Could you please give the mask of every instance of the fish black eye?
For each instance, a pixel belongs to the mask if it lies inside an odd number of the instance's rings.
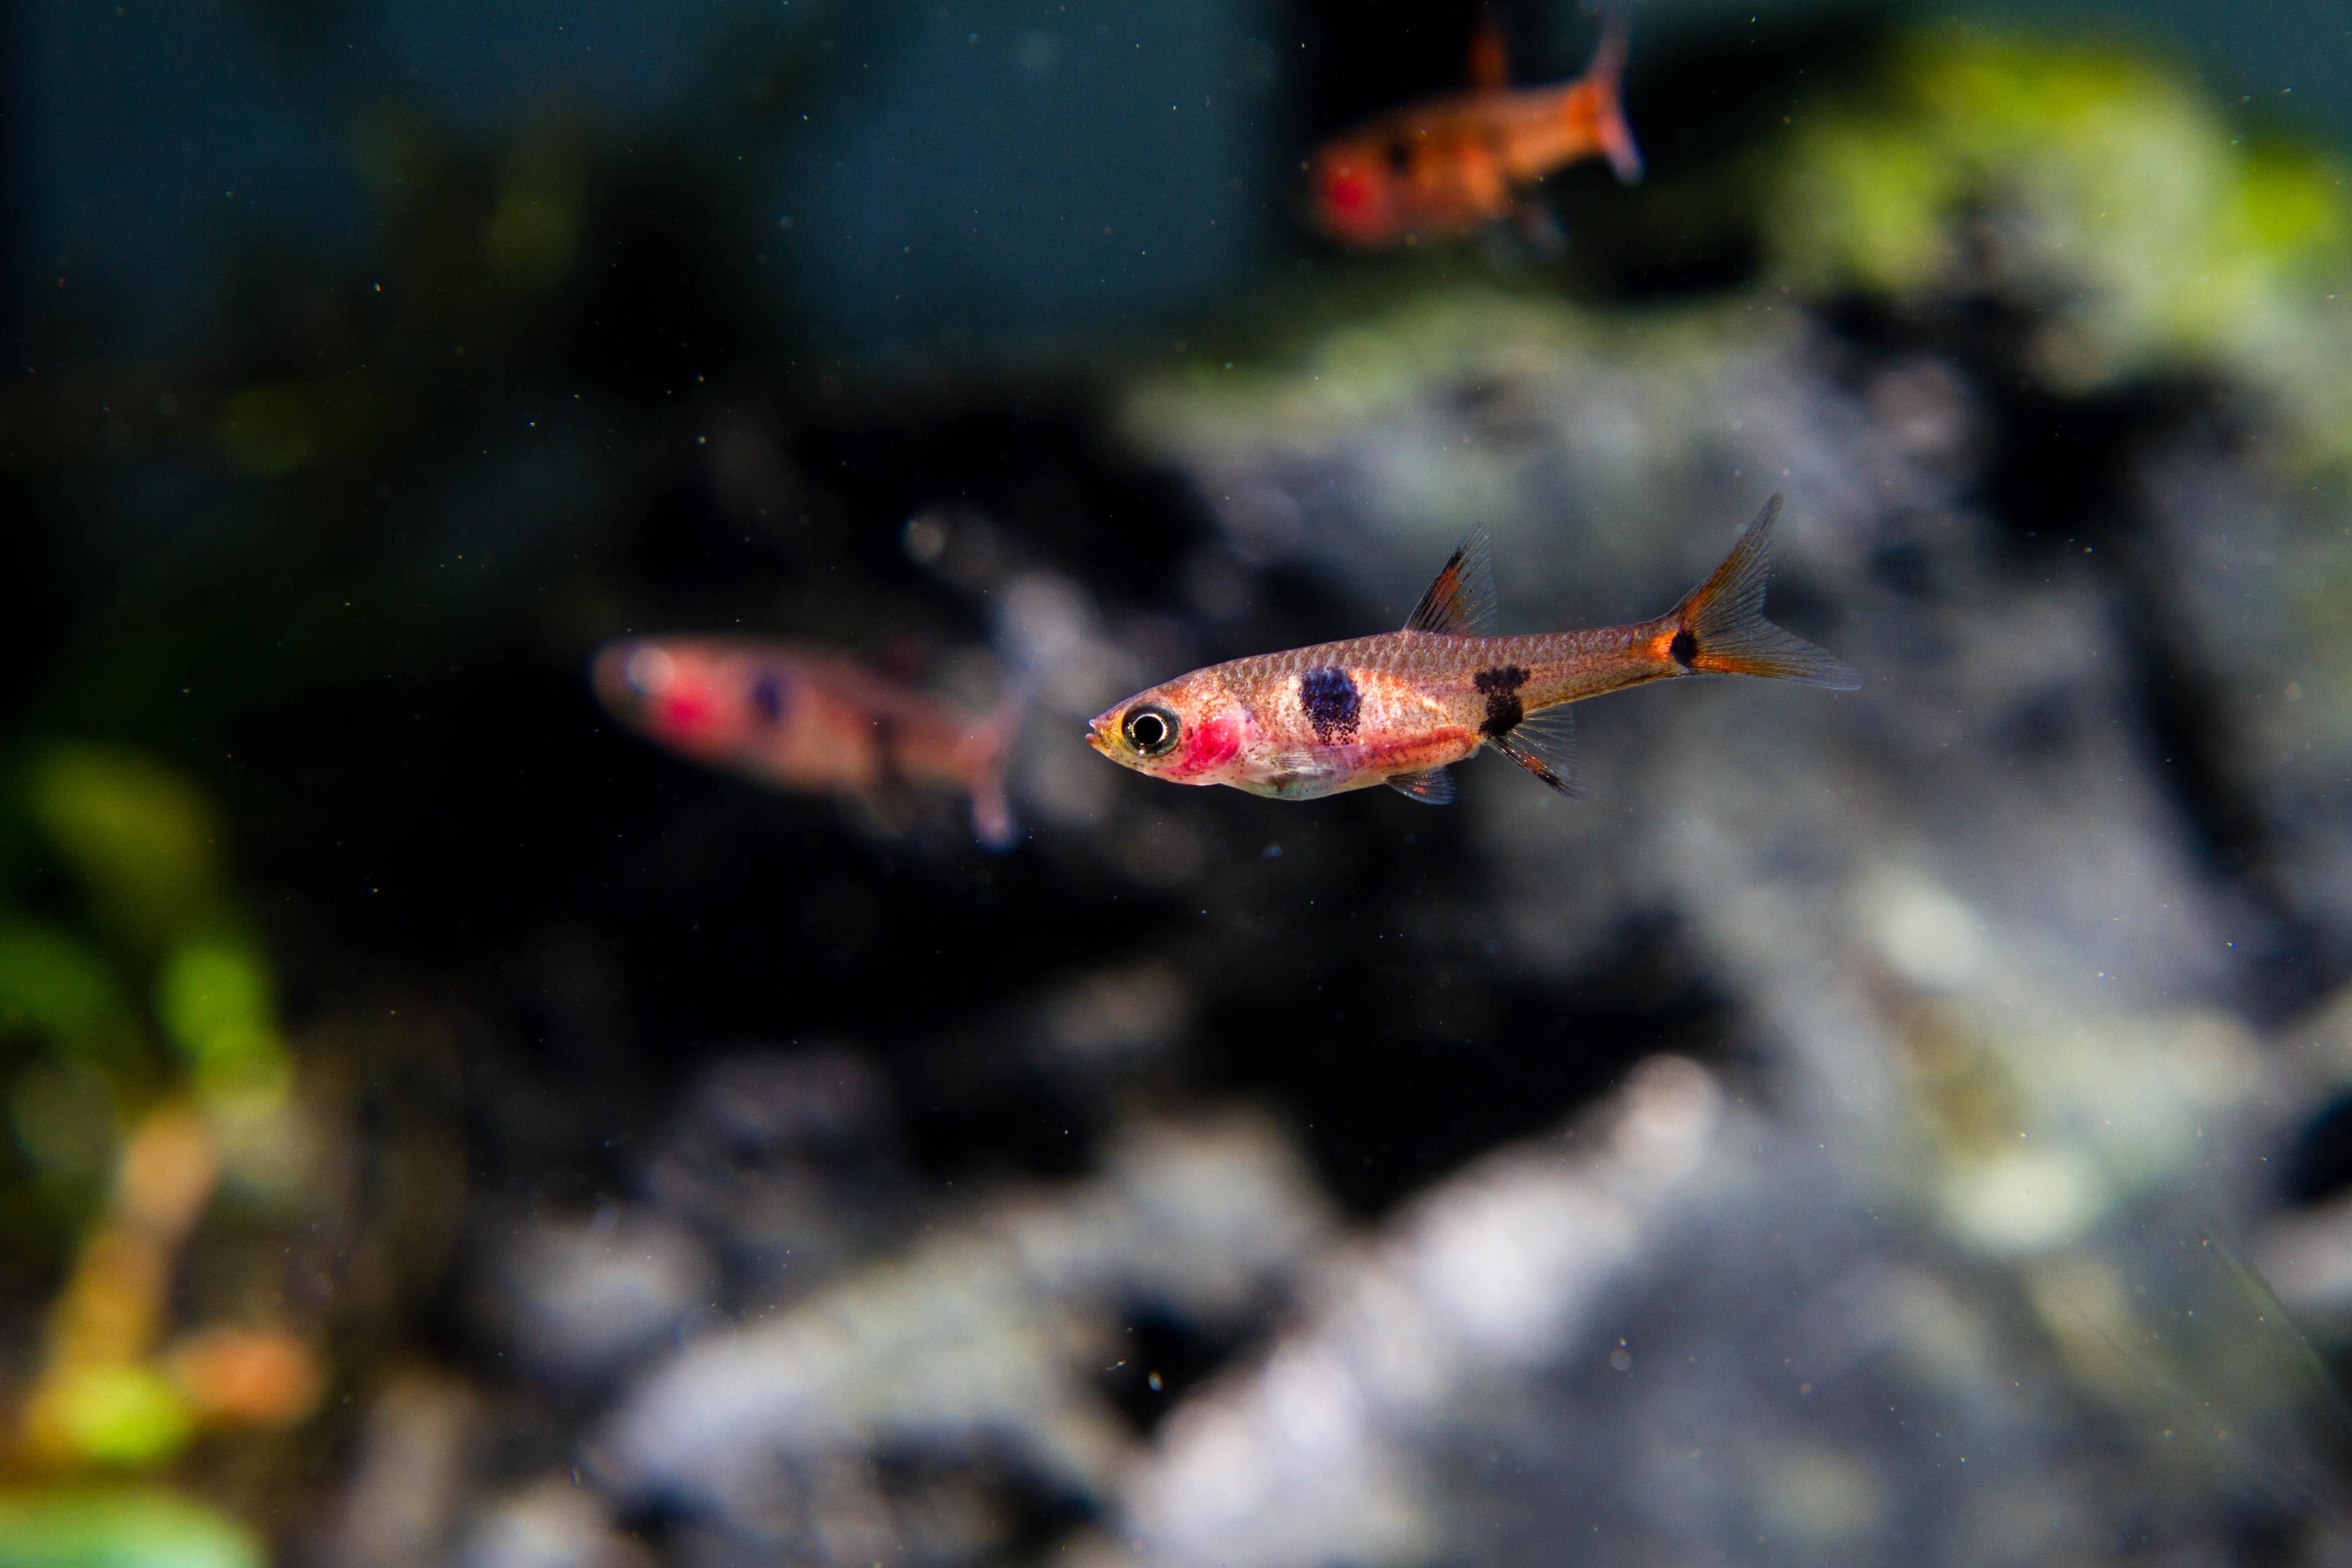
[[[1173,711],[1156,704],[1139,707],[1129,711],[1122,721],[1121,731],[1128,745],[1140,756],[1155,758],[1165,754],[1173,748],[1179,734],[1180,722]]]

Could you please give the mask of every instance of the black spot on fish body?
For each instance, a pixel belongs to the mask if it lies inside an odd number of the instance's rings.
[[[1676,632],[1669,646],[1669,654],[1685,670],[1691,668],[1698,649],[1697,639],[1687,627]]]
[[[773,728],[782,721],[786,706],[786,687],[782,677],[772,671],[764,671],[755,680],[750,694],[751,706],[763,727]]]
[[[1360,700],[1359,690],[1347,670],[1334,667],[1303,671],[1298,679],[1300,704],[1313,727],[1318,742],[1327,745],[1352,741],[1358,731]]]
[[[1474,687],[1486,695],[1486,718],[1481,726],[1481,733],[1491,739],[1499,739],[1517,727],[1525,718],[1524,707],[1517,694],[1528,679],[1528,672],[1522,668],[1513,665],[1476,672],[1474,676]]]

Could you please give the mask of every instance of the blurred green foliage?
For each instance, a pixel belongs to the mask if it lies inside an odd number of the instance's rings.
[[[1948,26],[1905,34],[1883,71],[1826,110],[1799,119],[1762,206],[1767,250],[1783,283],[1811,296],[1850,290],[1912,301],[1992,293],[2036,312],[2035,368],[2056,389],[2084,393],[2147,374],[2218,372],[2272,394],[2279,415],[2323,462],[2352,460],[2352,332],[2339,291],[2352,287],[2352,212],[2339,163],[2308,148],[2243,134],[2191,74],[2103,46]]]
[[[40,752],[29,770],[26,804],[37,827],[76,874],[95,921],[105,931],[152,953],[179,936],[219,922],[226,904],[217,848],[220,829],[215,810],[193,782],[132,752],[64,744]]]
[[[70,743],[35,749],[0,804],[14,836],[31,847],[14,878],[0,881],[0,1089],[20,1181],[0,1174],[0,1233],[25,1286],[51,1275],[101,1198],[124,1126],[144,1107],[187,1089],[204,1105],[275,1106],[285,1099],[292,1063],[278,1023],[268,964],[243,919],[225,867],[219,810],[193,779],[134,752]]]
[[[116,1363],[79,1369],[68,1375],[59,1390],[57,1407],[60,1426],[77,1454],[102,1465],[138,1467],[165,1459],[181,1451],[193,1433],[193,1416],[180,1393],[153,1367]]]
[[[267,1559],[259,1544],[247,1531],[218,1513],[177,1495],[159,1490],[75,1490],[0,1500],[0,1568],[260,1568]]]

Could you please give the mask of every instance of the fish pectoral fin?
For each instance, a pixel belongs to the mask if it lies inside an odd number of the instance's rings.
[[[1540,711],[1497,736],[1488,737],[1490,744],[1549,785],[1571,799],[1589,798],[1590,791],[1577,777],[1574,766],[1573,714],[1564,704]]]
[[[1490,543],[1484,528],[1474,526],[1424,593],[1406,624],[1405,630],[1451,635],[1481,635],[1493,618],[1496,599]]]
[[[1441,766],[1416,773],[1394,775],[1385,781],[1389,787],[1418,802],[1434,805],[1451,804],[1454,797],[1454,784],[1446,767]]]

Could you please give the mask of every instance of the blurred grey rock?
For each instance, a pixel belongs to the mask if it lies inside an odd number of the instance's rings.
[[[879,1454],[997,1455],[1051,1490],[1099,1499],[1112,1495],[1129,1440],[1094,1383],[1123,1311],[1144,1306],[1182,1321],[1229,1323],[1272,1302],[1328,1234],[1329,1218],[1288,1143],[1265,1121],[1235,1116],[1208,1124],[1134,1128],[1108,1151],[1101,1175],[1064,1189],[1012,1195],[944,1220],[907,1253],[844,1279],[767,1322],[715,1334],[649,1371],[617,1405],[593,1447],[594,1473],[621,1498],[657,1500],[742,1536],[836,1558],[887,1554],[906,1529],[875,1491],[870,1461]]]
[[[1331,1253],[1306,1289],[1307,1310],[1262,1359],[1213,1380],[1171,1415],[1082,1562],[1236,1567],[1294,1563],[1977,1563],[2094,1561],[2126,1536],[2160,1562],[2221,1561],[2252,1517],[2326,1538],[2343,1512],[2307,1428],[2316,1388],[2299,1342],[2185,1215],[2147,1197],[2026,1257],[1872,1184],[1871,1173],[1790,1119],[1760,1116],[1691,1062],[1660,1058],[1637,1069],[1616,1101],[1559,1135],[1496,1153],[1417,1199],[1367,1246]],[[2242,1213],[2247,1194],[2224,1181],[2207,1192],[2216,1214]]]
[[[688,1089],[642,1180],[646,1199],[717,1246],[727,1268],[727,1295],[737,1310],[768,1310],[821,1284],[838,1269],[894,1241],[909,1221],[913,1203],[902,1161],[898,1114],[889,1085],[867,1058],[847,1046],[745,1050],[715,1062]]]
[[[474,1487],[474,1468],[483,1439],[481,1399],[452,1375],[414,1369],[395,1375],[374,1397],[362,1424],[358,1448],[324,1556],[327,1560],[356,1568],[424,1568],[446,1562],[450,1533]]]
[[[567,1479],[553,1478],[494,1501],[482,1510],[460,1544],[456,1560],[464,1568],[650,1568],[654,1556],[638,1542],[614,1530],[596,1495]]]
[[[2265,841],[2257,872],[2301,920],[2323,963],[2338,969],[2352,960],[2352,659],[2343,588],[2352,549],[2343,529],[2344,500],[2336,479],[2284,464],[2266,447],[2231,452],[2213,438],[2172,444],[2141,457],[2139,498],[2155,527],[2147,543],[2149,581],[2161,585],[2167,622],[2150,630],[2210,696],[2221,732],[2206,735],[2206,753],[2239,790]]]
[[[697,1237],[653,1209],[607,1203],[585,1218],[530,1223],[500,1245],[489,1272],[489,1298],[484,1309],[524,1365],[558,1381],[575,1382],[601,1377],[673,1330],[695,1309],[709,1307],[718,1288],[718,1271],[708,1249]]]
[[[1319,1268],[1302,1326],[1287,1333],[1265,1363],[1201,1390],[1165,1424],[1151,1461],[1130,1481],[1120,1533],[1139,1542],[1144,1561],[1267,1565],[1307,1562],[1412,1563],[1445,1555],[1441,1500],[1412,1448],[1469,1383],[1543,1367],[1579,1330],[1594,1297],[1632,1260],[1646,1227],[1681,1199],[1721,1131],[1725,1108],[1715,1079],[1689,1062],[1664,1058],[1639,1071],[1612,1121],[1588,1130],[1584,1145],[1538,1147],[1490,1160],[1416,1203],[1371,1247],[1344,1254]]]

